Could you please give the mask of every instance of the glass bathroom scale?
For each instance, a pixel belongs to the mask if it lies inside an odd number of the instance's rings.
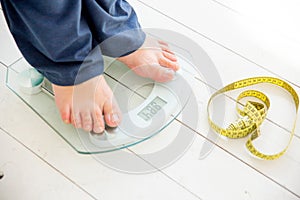
[[[103,133],[97,134],[74,128],[72,125],[66,124],[62,121],[58,110],[56,107],[51,87],[51,83],[39,74],[30,65],[14,65],[8,68],[6,82],[8,87],[17,95],[35,112],[57,133],[73,148],[78,152],[84,154],[104,153],[128,147],[137,144],[154,136],[170,124],[181,112],[187,103],[192,93],[187,80],[193,78],[191,74],[184,70],[184,66],[188,66],[188,63],[182,60],[181,68],[176,74],[174,80],[166,83],[159,83],[149,79],[138,76],[124,64],[112,58],[105,58],[105,65],[104,76],[108,84],[111,88],[122,113],[122,123],[116,128],[107,127]]]

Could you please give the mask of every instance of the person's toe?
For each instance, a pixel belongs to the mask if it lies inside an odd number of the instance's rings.
[[[164,51],[174,55],[175,53],[172,51],[167,43],[163,41],[158,41],[160,48]]]
[[[158,43],[163,46],[169,47],[168,43],[162,40],[158,40]]]
[[[163,56],[163,58],[162,56],[159,60],[159,63],[160,65],[173,70],[176,71],[180,68],[178,63],[175,61],[173,61]]]
[[[71,115],[71,122],[75,128],[82,128],[82,124],[81,117],[79,112],[73,112]]]
[[[85,111],[81,113],[82,127],[85,131],[91,131],[92,129],[92,120],[91,113],[87,111]]]
[[[163,67],[159,67],[162,69],[160,69],[161,73],[160,71],[160,76],[157,77],[157,81],[160,82],[165,82],[173,80],[175,75],[175,71],[174,70]]]
[[[177,57],[173,54],[170,53],[166,51],[164,51],[162,52],[164,57],[174,62],[177,62]]]
[[[100,108],[96,108],[93,113],[93,132],[97,133],[101,133],[103,132],[105,127],[104,124],[103,116]]]
[[[158,82],[166,82],[170,81],[174,78],[175,74],[175,71],[171,69],[158,65],[151,65],[151,72],[148,77]]]
[[[64,122],[68,124],[71,123],[71,114],[70,107],[68,106],[66,106],[60,109],[60,111],[61,117],[63,121]]]
[[[105,121],[107,125],[111,127],[115,127],[118,126],[121,121],[121,113],[119,109],[117,104],[114,99],[111,99],[106,101],[103,108]]]

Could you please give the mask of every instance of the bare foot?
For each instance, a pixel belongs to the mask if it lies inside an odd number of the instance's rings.
[[[169,48],[168,44],[162,41],[157,40],[148,36],[147,36],[146,40],[142,47],[129,55],[122,57],[118,58],[118,60],[124,63],[136,73],[140,76],[152,79],[159,82],[166,82],[171,80],[174,78],[175,72],[179,69],[179,65],[178,65],[176,56],[174,54]]]
[[[76,86],[63,86],[53,85],[56,103],[62,118],[65,123],[72,123],[77,128],[82,128],[87,131],[93,131],[97,133],[103,132],[105,127],[105,123],[109,126],[114,127],[118,125],[121,121],[121,113],[118,106],[113,97],[113,94],[102,75],[100,75]],[[140,76],[150,78],[156,81],[162,82],[171,81],[174,77],[175,73],[179,68],[176,57],[165,42],[155,40],[148,37],[145,42],[145,43],[141,48],[129,55],[117,59],[124,63],[136,73]],[[104,115],[105,122],[104,122],[103,117]]]
[[[62,119],[66,123],[71,123],[77,128],[82,128],[86,131],[93,131],[97,133],[100,133],[104,131],[105,124],[106,123],[108,126],[115,127],[120,123],[121,119],[121,113],[118,106],[113,97],[113,93],[107,84],[102,74],[89,80],[83,83],[73,86],[59,86],[53,84],[53,88],[55,96],[55,100],[58,108],[61,114]],[[103,119],[105,119],[105,123]]]

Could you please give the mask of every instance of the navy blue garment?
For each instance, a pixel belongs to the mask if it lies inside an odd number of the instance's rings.
[[[103,73],[103,59],[102,55],[117,57],[127,55],[141,46],[145,38],[144,34],[140,29],[137,17],[132,7],[124,0],[1,0],[2,7],[10,30],[20,50],[28,62],[46,77],[54,84],[66,86],[80,83]]]

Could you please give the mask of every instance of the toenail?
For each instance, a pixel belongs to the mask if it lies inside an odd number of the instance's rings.
[[[175,71],[172,69],[167,68],[165,71],[165,73],[171,74],[169,73],[175,74]]]
[[[98,127],[94,129],[94,132],[99,133],[101,133],[105,130],[103,128],[99,127]]]
[[[171,69],[165,69],[163,75],[165,77],[170,77],[170,76],[174,77],[175,75],[175,71]]]
[[[90,130],[91,128],[91,126],[90,125],[86,125],[85,128],[85,129]]]
[[[119,122],[119,120],[120,120],[118,115],[116,114],[112,114],[112,119],[111,117],[113,123],[114,122]]]

